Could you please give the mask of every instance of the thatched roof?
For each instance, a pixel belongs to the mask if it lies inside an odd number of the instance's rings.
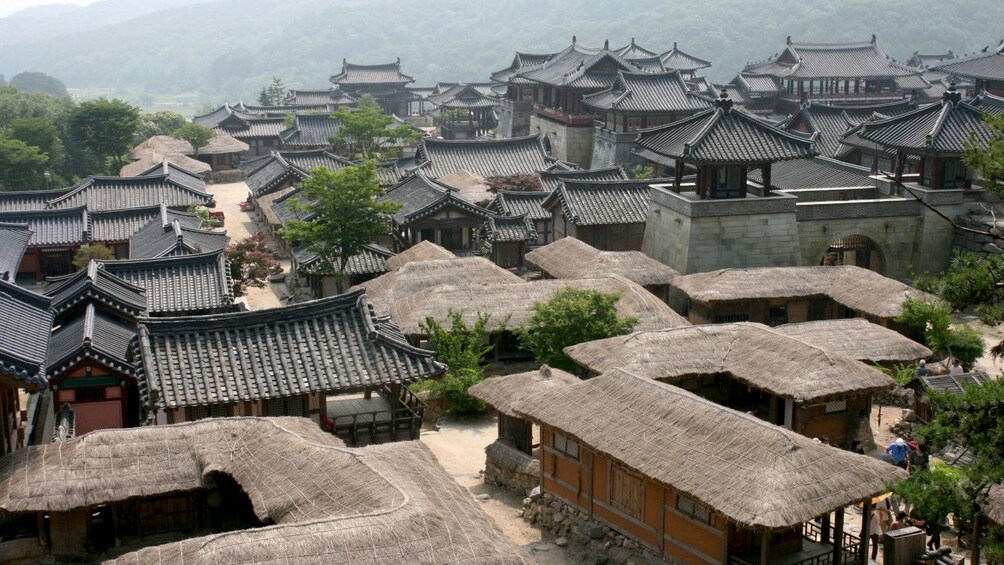
[[[692,497],[740,525],[767,528],[788,528],[887,490],[885,482],[905,478],[906,472],[877,459],[835,448],[748,415],[721,406],[673,386],[618,370],[597,378],[564,387],[553,387],[538,396],[526,398],[515,404],[512,410],[535,422],[549,426],[665,485]]]
[[[443,259],[455,259],[456,255],[442,247],[429,241],[422,241],[417,244],[399,253],[386,261],[386,266],[389,271],[393,271],[398,269],[408,263],[419,261],[425,261]]]
[[[859,360],[873,363],[888,362],[910,362],[932,356],[931,350],[895,331],[870,322],[862,318],[828,320],[800,323],[787,324],[776,327],[776,331],[812,345]]]
[[[188,172],[194,175],[199,175],[210,172],[212,170],[210,165],[187,156],[183,154],[166,154],[150,152],[145,154],[137,160],[122,167],[119,172],[119,176],[124,177],[133,177],[142,175],[143,172],[148,170],[153,167],[166,161],[172,165]]]
[[[813,403],[854,394],[868,393],[891,389],[895,383],[881,371],[845,355],[834,353],[787,336],[762,324],[739,323],[694,326],[654,331],[644,331],[567,347],[564,352],[576,363],[596,373],[604,373],[614,368],[621,368],[643,377],[673,383],[698,375],[711,375],[726,373],[748,385],[800,403]]]
[[[158,135],[152,137],[136,146],[129,155],[130,160],[139,160],[148,154],[171,155],[182,155],[193,156],[197,153],[188,141],[171,137],[167,135]],[[228,135],[218,134],[209,140],[207,144],[198,150],[198,155],[204,155],[234,153],[240,153],[249,150],[249,145]]]
[[[668,284],[670,280],[680,275],[678,271],[637,251],[601,251],[573,237],[565,237],[532,251],[526,255],[526,260],[535,265],[553,278],[562,279],[574,279],[613,275],[619,275],[643,286],[651,286]]]
[[[677,277],[671,284],[685,293],[693,300],[707,302],[783,298],[787,299],[826,296],[847,307],[862,313],[880,318],[892,318],[901,315],[903,301],[908,298],[937,302],[936,297],[864,268],[852,266],[810,266],[806,267],[771,267],[736,269],[725,269]]]
[[[449,284],[490,284],[523,283],[522,279],[489,261],[479,257],[459,258],[409,262],[386,274],[352,288],[364,288],[368,299],[378,312],[388,313],[396,301],[435,286]]]
[[[141,549],[110,562],[125,564],[184,564],[289,562],[325,564],[442,563],[522,564],[526,562],[471,499],[436,462],[431,452],[420,442],[401,442],[352,450],[305,418],[226,418],[169,426],[97,431],[70,440],[27,448],[0,460],[0,509],[11,512],[41,512],[64,511],[93,505],[204,488],[214,471],[231,476],[249,497],[257,518],[275,525],[200,537]]]
[[[494,408],[500,413],[509,416],[516,416],[511,407],[522,399],[544,394],[553,387],[568,386],[582,381],[570,373],[544,365],[540,369],[522,373],[488,378],[468,389],[469,394],[482,401]]]
[[[499,331],[504,323],[507,328],[519,327],[528,322],[532,315],[531,309],[536,303],[548,301],[558,289],[569,287],[621,293],[617,306],[618,315],[638,317],[638,329],[649,330],[676,327],[689,325],[687,321],[654,295],[635,283],[621,277],[612,277],[572,280],[540,280],[507,284],[464,283],[435,285],[396,300],[387,312],[406,335],[424,335],[419,324],[429,317],[439,320],[447,319],[449,310],[462,310],[466,324],[474,325],[480,312],[492,315],[488,325],[488,331]]]
[[[999,485],[992,488],[989,493],[987,513],[989,518],[998,525],[1004,525],[1004,485]]]

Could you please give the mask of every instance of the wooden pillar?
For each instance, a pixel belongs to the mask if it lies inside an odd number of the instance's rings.
[[[873,509],[873,505],[871,497],[864,499],[861,528],[861,538],[859,556],[859,560],[862,565],[867,565],[869,558],[869,553],[871,540],[869,534],[871,527],[871,521]]]
[[[674,188],[674,192],[679,194],[681,191],[681,187],[683,172],[684,162],[678,159],[675,162]]]
[[[895,178],[897,185],[895,188],[898,193],[899,188],[898,184],[902,182],[906,159],[904,150],[900,149],[897,149],[896,155]]]
[[[762,171],[762,175],[764,187],[764,196],[768,195],[772,192],[771,177],[772,163],[767,163],[763,165]]]
[[[768,554],[769,556],[769,545],[771,533],[770,530],[765,530],[761,535],[761,546],[760,565],[768,565],[769,563]]]
[[[830,516],[827,512],[827,514],[821,518],[821,543],[825,544],[830,543],[831,535],[831,527]]]
[[[843,561],[842,543],[843,539],[843,532],[844,512],[844,508],[838,508],[835,513],[833,543],[833,557],[831,562],[835,565],[841,565]]]

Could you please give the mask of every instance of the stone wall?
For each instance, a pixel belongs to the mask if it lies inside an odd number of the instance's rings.
[[[593,126],[568,126],[562,123],[533,114],[530,118],[530,133],[540,133],[548,138],[545,147],[550,144],[550,155],[560,160],[576,164],[584,168],[590,168],[593,149]]]
[[[819,265],[828,248],[836,241],[845,237],[858,235],[867,237],[877,244],[883,259],[883,274],[891,278],[901,279],[909,276],[911,271],[919,270],[915,246],[918,242],[923,220],[919,215],[910,216],[865,218],[858,217],[808,220],[798,222],[802,266]]]
[[[624,166],[629,170],[632,159],[632,150],[638,132],[615,132],[597,124],[594,129],[593,148],[590,168],[604,168],[618,166]]]
[[[530,134],[530,118],[532,107],[532,102],[526,101],[512,101],[504,98],[499,108],[499,122],[497,130],[497,137],[502,138],[508,138],[525,136]]]
[[[986,232],[986,235],[976,234],[956,229],[953,235],[953,249],[977,254],[983,257],[1004,253],[1004,239],[998,239],[998,237],[1004,238],[1004,210],[994,209],[994,216],[979,207],[955,219],[960,227]]]
[[[484,482],[518,491],[527,496],[540,483],[541,469],[539,459],[534,458],[518,450],[512,445],[501,440],[497,440],[486,447],[486,465],[484,475]]]
[[[551,531],[559,537],[555,544],[564,545],[570,540],[588,547],[583,563],[606,563],[620,564],[629,562],[666,563],[658,554],[602,523],[589,517],[587,513],[567,504],[548,493],[540,494],[536,492],[524,500],[523,518],[541,528]]]

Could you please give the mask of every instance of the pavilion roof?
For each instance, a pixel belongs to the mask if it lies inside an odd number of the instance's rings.
[[[993,48],[988,47],[977,53],[965,55],[931,66],[935,70],[971,79],[979,79],[995,81],[1004,80],[1004,39],[1000,44]]]
[[[50,307],[50,298],[19,287],[11,282],[0,279],[0,325],[5,328],[16,328],[16,331],[0,331],[0,378],[13,379],[19,387],[35,390],[46,385],[46,361],[54,315]]]
[[[450,140],[423,138],[415,158],[420,162],[425,161],[422,166],[423,173],[437,179],[463,171],[475,174],[485,178],[523,174],[533,174],[547,168],[550,163],[539,135],[502,139],[478,140]]]
[[[414,82],[414,78],[401,72],[401,62],[398,58],[397,61],[392,63],[366,65],[350,63],[344,60],[340,73],[332,76],[330,80],[333,84],[349,86],[360,85],[390,84],[402,86]]]
[[[134,376],[136,371],[130,351],[137,334],[135,326],[96,307],[91,303],[86,306],[81,314],[60,324],[52,333],[47,359],[48,375],[49,379],[53,379],[64,374],[85,359],[96,361],[108,368],[123,374]]]
[[[146,291],[147,309],[151,315],[168,314],[181,314],[195,312],[210,312],[233,309],[234,296],[230,268],[223,250],[202,253],[149,259],[101,261],[99,267],[125,281]]]
[[[694,93],[686,83],[678,71],[671,72],[644,74],[618,72],[611,88],[583,97],[583,103],[594,108],[606,111],[613,110],[625,112],[696,112],[710,107],[711,103],[705,98]]]
[[[873,36],[871,41],[843,43],[820,43],[794,42],[789,39],[785,49],[777,56],[765,62],[748,65],[743,71],[782,78],[805,79],[844,78],[871,79],[904,77],[912,74],[917,75],[918,71],[898,64],[879,50]]]
[[[668,179],[656,179],[638,180],[630,179],[615,181],[598,181],[564,180],[555,191],[551,192],[542,204],[543,210],[550,210],[560,205],[567,220],[577,226],[609,225],[646,222],[650,203],[651,183],[672,182]]]
[[[864,122],[858,134],[862,139],[882,145],[920,153],[962,155],[971,142],[986,147],[993,135],[983,118],[982,112],[966,103],[960,102],[961,96],[951,84],[941,104],[932,104],[901,115],[885,119]]]
[[[4,279],[13,281],[17,275],[21,261],[32,237],[32,232],[28,223],[0,222],[0,280]]]
[[[771,186],[780,190],[874,186],[874,182],[870,177],[871,172],[869,168],[826,157],[818,156],[810,159],[798,159],[774,163],[771,167]],[[748,179],[761,184],[764,182],[762,169],[755,169],[748,172]]]
[[[662,63],[666,70],[695,71],[701,69],[711,67],[711,62],[707,61],[684,52],[678,48],[677,42],[674,42],[673,48],[659,56]]]

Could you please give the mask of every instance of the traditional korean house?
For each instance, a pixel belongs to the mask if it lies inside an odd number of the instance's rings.
[[[725,87],[731,98],[748,111],[758,114],[769,114],[773,113],[776,101],[780,92],[779,79],[769,75],[741,72]]]
[[[332,109],[343,106],[354,106],[358,101],[336,87],[332,87],[327,89],[313,90],[290,89],[284,102],[288,106],[301,106],[305,105],[312,106],[319,105],[333,107]]]
[[[591,167],[596,168],[625,165],[630,162],[637,130],[666,124],[697,113],[710,107],[711,103],[707,98],[692,91],[685,81],[680,71],[660,73],[627,73],[622,71],[617,73],[613,84],[610,88],[582,97],[582,104],[603,116],[595,126],[591,163]]]
[[[263,155],[280,148],[281,144],[280,134],[288,127],[283,113],[255,113],[239,110],[227,105],[209,115],[194,117],[193,122],[200,125],[213,128],[218,135],[227,135],[248,145],[247,156],[253,157]],[[291,107],[286,112],[292,111]]]
[[[171,256],[194,254],[217,251],[225,248],[231,240],[225,231],[215,231],[202,229],[202,219],[197,214],[178,212],[161,207],[160,214],[132,235],[129,240],[129,250],[128,259],[150,259]]]
[[[952,83],[945,93],[941,104],[934,104],[891,118],[866,122],[862,126],[859,134],[862,139],[896,150],[898,158],[894,174],[896,182],[904,181],[906,154],[920,156],[919,178],[911,176],[907,181],[915,180],[920,187],[931,189],[968,189],[973,187],[973,177],[963,159],[966,149],[972,144],[985,147],[993,135],[979,110],[961,101],[961,94]]]
[[[908,98],[916,91],[923,90],[930,86],[920,75],[920,71],[897,63],[879,50],[874,34],[870,41],[845,43],[817,43],[795,42],[788,38],[785,48],[777,55],[765,61],[748,65],[742,72],[772,77],[781,87],[774,110],[778,112],[790,112],[807,100],[851,103],[887,101]]]
[[[32,236],[32,232],[28,223],[18,223],[0,222],[0,280],[15,282],[22,261]]]
[[[791,267],[725,269],[676,277],[671,282],[671,303],[678,311],[687,315],[693,324],[712,323],[757,322],[773,326],[789,323],[859,317],[886,327],[895,326],[893,319],[902,313],[902,304],[905,299],[937,301],[936,297],[864,268],[846,265],[841,266]]]
[[[545,278],[564,279],[575,279],[592,278],[610,275],[621,276],[641,286],[664,301],[668,299],[670,281],[680,275],[677,271],[636,251],[601,251],[573,237],[566,237],[532,251],[526,255],[527,262],[541,270]]]
[[[20,416],[19,390],[36,392],[46,386],[46,362],[53,317],[49,298],[23,289],[4,279],[0,279],[0,325],[9,330],[0,332],[0,458],[26,445],[26,430]]]
[[[249,150],[248,144],[227,135],[216,135],[196,151],[189,142],[166,135],[152,137],[136,146],[128,157],[136,163],[122,168],[122,176],[130,176],[129,173],[140,171],[144,163],[151,165],[179,156],[186,157],[209,166],[212,171],[234,170],[239,162],[241,154]],[[194,174],[199,174],[204,171],[194,170],[176,162],[182,168]]]
[[[491,214],[487,210],[462,197],[459,192],[427,177],[423,174],[412,174],[382,195],[378,199],[400,203],[403,207],[394,214],[392,224],[392,238],[397,252],[422,241],[430,241],[459,256],[469,255],[481,248],[480,230]]]
[[[324,298],[343,293],[349,288],[365,282],[388,272],[386,261],[395,256],[392,251],[376,243],[366,244],[361,253],[350,257],[343,270],[336,274],[334,269],[326,268],[319,255],[306,249],[295,249],[292,255],[292,270],[301,278],[302,284],[308,288],[312,298]]]
[[[297,151],[312,150],[330,150],[333,145],[329,138],[337,136],[341,127],[341,122],[332,118],[334,114],[323,113],[319,114],[296,114],[292,125],[280,133],[280,144],[283,150]]]
[[[818,133],[816,149],[822,156],[835,157],[841,154],[841,139],[855,127],[868,120],[886,118],[900,115],[916,109],[918,105],[910,100],[900,100],[878,104],[854,105],[815,103],[805,103],[783,122],[784,129],[809,135]],[[859,162],[855,164],[870,166],[871,162]],[[876,151],[887,158],[885,149]]]
[[[969,104],[983,112],[993,115],[1004,115],[1004,96],[996,96],[986,92],[982,92],[973,98],[967,101]]]
[[[309,177],[314,168],[325,168],[332,171],[337,171],[354,163],[323,150],[311,151],[272,151],[269,155],[246,164],[244,168],[247,184],[252,194],[259,217],[273,233],[283,225],[282,213],[276,213],[275,206],[280,199],[287,199],[297,188],[302,180]]]
[[[424,175],[459,189],[466,188],[456,182],[458,173],[467,175],[484,185],[486,180],[495,177],[507,177],[517,175],[533,175],[548,168],[552,161],[547,155],[539,135],[518,138],[493,140],[469,140],[457,141],[423,138],[416,154],[416,162],[420,163],[417,170]]]
[[[934,415],[930,402],[929,395],[932,391],[936,393],[962,395],[967,387],[980,387],[992,379],[983,371],[974,371],[956,375],[949,374],[920,376],[916,378],[916,382],[909,385],[914,391],[913,403],[912,407],[916,414],[925,421],[931,421]]]
[[[151,422],[171,424],[211,417],[246,416],[306,416],[353,445],[418,438],[424,405],[406,388],[409,383],[441,374],[447,368],[436,361],[433,352],[409,346],[396,326],[375,314],[360,289],[346,294],[275,309],[204,316],[139,320],[143,356],[145,401]],[[364,394],[342,400],[336,395]],[[181,345],[198,342],[198,349]]]
[[[0,510],[10,522],[25,523],[27,538],[0,542],[0,554],[26,560],[105,561],[122,565],[131,563],[204,565],[221,561],[236,565],[294,559],[306,565],[341,562],[368,565],[391,563],[491,563],[497,565],[528,565],[529,561],[493,524],[465,489],[457,485],[420,441],[354,450],[304,418],[218,418],[180,425],[97,432],[68,440],[30,448],[0,461]],[[422,524],[412,535],[404,535],[403,524]]]
[[[442,138],[452,140],[472,139],[488,135],[497,125],[495,111],[501,99],[492,91],[489,84],[458,83],[438,92],[434,92],[424,99],[435,107],[430,113],[436,120]]]
[[[986,47],[977,53],[969,54],[931,65],[930,69],[972,81],[972,89],[970,94],[976,94],[982,90],[998,96],[1004,96],[1004,39],[995,47]]]
[[[711,62],[689,54],[679,49],[677,42],[674,42],[672,49],[658,56],[664,68],[668,71],[678,71],[688,80],[692,80],[696,79],[696,72],[711,67]]]
[[[76,250],[92,241],[89,215],[86,206],[72,208],[37,210],[0,213],[0,222],[7,224],[18,224],[27,225],[31,233],[27,248],[16,275],[37,282],[48,276],[57,276],[70,273],[73,268],[71,263]]]
[[[603,168],[577,170],[555,167],[560,163],[556,163],[546,170],[537,173],[544,192],[554,192],[564,180],[579,181],[615,181],[628,180],[628,176],[620,166],[615,166]]]
[[[505,94],[501,101],[499,109],[499,116],[498,137],[505,138],[521,137],[530,135],[530,120],[535,94],[535,82],[520,76],[523,71],[542,65],[557,55],[557,53],[543,54],[530,54],[517,51],[509,67],[495,72],[491,74],[491,79],[495,84],[505,85]]]
[[[176,316],[210,314],[234,311],[237,307],[234,303],[233,285],[229,264],[222,249],[212,252],[148,259],[133,260],[99,261],[99,268],[133,285],[145,289],[147,304],[147,311],[150,316]]]
[[[809,201],[818,196],[819,200],[824,201],[834,198],[834,191],[838,200],[869,199],[877,199],[881,196],[869,168],[821,156],[808,159],[800,159],[776,162],[772,165],[770,182],[774,190],[797,196],[801,201]],[[749,172],[747,179],[762,186],[764,182],[762,169],[757,169]],[[842,191],[835,191],[831,189],[846,189]]]
[[[48,201],[46,208],[61,209],[85,206],[92,212],[115,210],[125,208],[153,207],[163,204],[170,208],[185,210],[193,205],[212,206],[213,198],[206,190],[205,182],[185,171],[172,167],[169,162],[157,165],[145,174],[137,177],[89,177],[77,183],[62,195]]]
[[[944,62],[952,60],[955,56],[951,49],[947,53],[941,54],[922,54],[918,51],[914,51],[910,58],[905,63],[907,66],[919,69],[926,69]]]
[[[608,251],[628,251],[641,249],[648,214],[651,183],[665,182],[669,179],[651,179],[647,180],[594,181],[564,180],[555,191],[551,192],[541,205],[543,209],[551,214],[551,242],[566,237],[574,237],[598,249]]]
[[[496,264],[505,268],[522,268],[524,256],[530,245],[536,242],[537,235],[532,221],[526,215],[514,216],[501,216],[490,213],[482,229],[483,233],[484,251]]]
[[[891,367],[898,363],[912,364],[919,360],[929,358],[932,354],[931,350],[895,331],[860,318],[850,318],[786,324],[774,327],[775,331],[804,342],[866,363]]]
[[[551,239],[551,223],[552,217],[550,213],[543,209],[542,205],[549,195],[549,192],[527,191],[498,191],[494,200],[488,208],[504,216],[517,217],[523,217],[528,221],[532,222],[534,231],[536,236],[534,244],[541,245],[549,243]]]
[[[364,94],[369,94],[374,97],[388,115],[408,116],[408,105],[416,96],[405,87],[414,82],[414,78],[401,72],[401,62],[399,57],[394,63],[371,65],[352,64],[343,59],[341,72],[331,77],[330,82],[343,92],[357,99]]]
[[[868,541],[845,533],[844,507],[864,501],[862,531],[868,531],[872,496],[886,491],[888,483],[906,478],[905,472],[879,460],[833,448],[743,413],[725,408],[681,389],[619,370],[591,380],[567,386],[553,387],[535,397],[521,399],[512,408],[516,414],[541,426],[541,492],[558,505],[558,511],[589,523],[607,526],[673,562],[761,564],[859,561],[868,555]]]

